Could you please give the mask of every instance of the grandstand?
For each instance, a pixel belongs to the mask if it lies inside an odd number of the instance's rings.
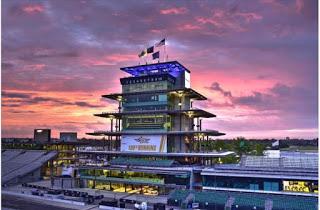
[[[170,194],[168,201],[168,205],[186,207],[188,206],[182,206],[185,199],[192,193],[194,198],[192,202],[199,203],[200,208],[207,209],[222,209],[229,206],[230,209],[245,210],[251,209],[264,210],[267,204],[271,210],[317,210],[318,197],[307,197],[288,195],[263,194],[255,193],[226,192],[222,191],[212,191],[208,192],[204,191],[200,192],[199,191],[181,190],[176,190]]]
[[[318,160],[317,156],[306,156],[300,155],[299,157],[291,156],[273,158],[262,156],[243,156],[239,164],[225,164],[204,168],[201,172],[203,189],[208,190],[221,190],[235,192],[255,192],[268,194],[272,193],[276,194],[293,195],[303,195],[307,194],[316,197],[318,192]]]
[[[57,153],[56,151],[46,152],[48,151],[34,150],[3,150],[1,154],[2,160],[1,159],[2,179],[2,184],[11,184],[24,182],[29,181],[34,181],[39,180],[41,176],[40,168],[50,160],[56,157]]]
[[[276,158],[272,158],[263,156],[247,156],[242,158],[241,161],[241,165],[247,167],[252,167],[279,168],[279,167],[286,168],[300,168],[313,169],[317,169],[318,167],[318,157],[316,156],[305,155],[301,155],[299,156],[288,156]]]

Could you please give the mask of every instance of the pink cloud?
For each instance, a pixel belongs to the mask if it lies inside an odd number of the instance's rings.
[[[102,66],[105,65],[114,65],[120,62],[133,61],[137,60],[138,56],[139,55],[131,54],[113,54],[109,55],[100,57],[94,57],[86,58],[84,61],[84,65]]]
[[[184,25],[183,25],[177,29],[181,30],[179,31],[189,31],[201,29],[202,28],[198,25],[186,24]]]
[[[300,14],[305,5],[304,0],[299,0],[291,1],[285,2],[287,1],[271,0],[260,0],[261,3],[270,5],[276,10],[289,13],[296,13]]]
[[[31,5],[27,5],[22,8],[23,11],[29,14],[42,13],[44,11],[44,7],[42,5],[38,4],[35,4]]]
[[[79,0],[64,4],[51,1],[49,15],[42,18],[35,17],[46,12],[46,5],[34,6],[42,3],[24,3],[18,4],[14,1],[5,1],[4,37],[5,43],[3,65],[3,89],[12,97],[3,99],[3,132],[7,137],[31,135],[34,127],[52,127],[54,132],[66,129],[78,131],[80,136],[85,136],[85,132],[106,129],[108,121],[94,117],[92,114],[104,111],[116,111],[117,105],[101,99],[100,95],[115,92],[121,92],[120,78],[128,75],[117,68],[138,64],[139,47],[151,40],[157,40],[164,36],[169,36],[169,45],[166,49],[170,60],[177,60],[191,70],[192,88],[209,98],[208,102],[194,102],[194,107],[201,107],[216,114],[218,118],[208,119],[207,129],[216,129],[228,134],[222,138],[240,135],[262,137],[291,136],[317,136],[317,110],[309,107],[308,103],[316,100],[309,92],[297,91],[301,85],[303,89],[310,89],[310,93],[317,94],[315,74],[317,69],[316,48],[314,43],[317,38],[315,1],[302,1],[260,0],[260,2],[242,2],[236,5],[221,3],[195,2],[177,5],[173,2],[162,8],[157,4],[145,4],[138,7],[121,4],[107,4],[102,9],[100,4],[81,5]],[[279,83],[283,84],[278,90],[291,90],[292,98],[278,97],[269,89]],[[22,95],[26,91],[36,91],[35,95],[29,97]],[[98,40],[98,45],[87,45],[93,40]],[[211,89],[207,88],[215,82],[220,83]],[[141,9],[149,11],[144,13],[141,19]],[[103,124],[96,124],[98,120]]]
[[[262,16],[256,13],[252,12],[241,12],[236,10],[232,12],[226,10],[220,9],[214,9],[211,16],[207,17],[198,17],[196,18],[197,22],[203,25],[208,24],[213,26],[215,30],[220,30],[221,33],[225,33],[225,30],[231,30],[235,31],[242,32],[247,30],[245,26],[245,24],[247,24],[251,22],[261,20]]]
[[[171,8],[160,10],[160,14],[169,15],[167,14],[172,14],[176,15],[180,14],[184,14],[188,11],[185,7],[182,7],[178,8]]]
[[[247,21],[245,22],[250,22],[256,20],[261,20],[263,17],[260,15],[256,13],[251,12],[245,13],[247,12],[239,12],[235,15],[243,18]]]
[[[295,4],[296,10],[297,13],[301,13],[302,8],[303,10],[304,4],[303,0],[296,0],[296,6]]]
[[[32,64],[30,65],[26,65],[25,68],[29,70],[38,70],[39,71],[44,69],[47,65],[43,64]]]
[[[53,129],[53,137],[58,137],[60,131],[69,131],[67,130],[77,131],[80,137],[84,137],[86,132],[91,131],[94,129],[103,129],[108,123],[103,119],[93,116],[94,113],[100,113],[106,110],[116,110],[116,106],[109,101],[101,101],[100,96],[106,92],[93,92],[91,96],[87,92],[69,93],[54,92],[46,91],[48,92],[28,91],[29,92],[13,90],[3,92],[2,105],[1,113],[5,120],[2,121],[2,134],[6,137],[10,137],[13,135],[16,137],[32,137],[33,129],[39,127],[47,127]]]

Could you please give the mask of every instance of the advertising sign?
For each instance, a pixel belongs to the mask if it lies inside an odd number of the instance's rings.
[[[167,151],[167,139],[166,135],[122,135],[121,140],[121,151],[130,152],[157,152],[166,153]]]
[[[303,181],[283,181],[283,187],[284,191],[302,192],[313,192],[317,191],[318,187],[318,186],[311,182]]]

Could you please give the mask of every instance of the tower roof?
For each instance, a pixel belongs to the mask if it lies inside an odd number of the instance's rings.
[[[128,67],[124,67],[120,68],[121,70],[126,72],[134,76],[138,76],[163,73],[168,73],[172,75],[173,76],[175,76],[175,73],[183,71],[186,71],[190,73],[190,71],[185,67],[177,61],[171,61],[167,62],[157,63],[142,65]]]

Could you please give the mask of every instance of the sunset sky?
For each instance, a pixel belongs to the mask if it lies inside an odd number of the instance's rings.
[[[287,137],[312,138],[317,137],[318,117],[317,103],[318,99],[317,44],[317,0],[302,0],[202,1],[79,1],[54,0],[50,1],[28,1],[2,0],[2,137],[33,137],[33,128],[52,128],[54,137],[58,137],[59,131],[77,131],[79,137],[88,137],[84,133],[109,128],[107,119],[93,117],[94,113],[117,110],[117,103],[100,98],[102,94],[121,92],[120,77],[128,76],[118,68],[138,64],[138,52],[167,36],[168,42],[167,51],[170,60],[177,60],[191,71],[192,88],[208,97],[208,102],[197,102],[193,105],[213,112],[218,117],[204,121],[204,127],[227,133],[221,138],[230,138],[239,136],[261,138],[283,138]]]

